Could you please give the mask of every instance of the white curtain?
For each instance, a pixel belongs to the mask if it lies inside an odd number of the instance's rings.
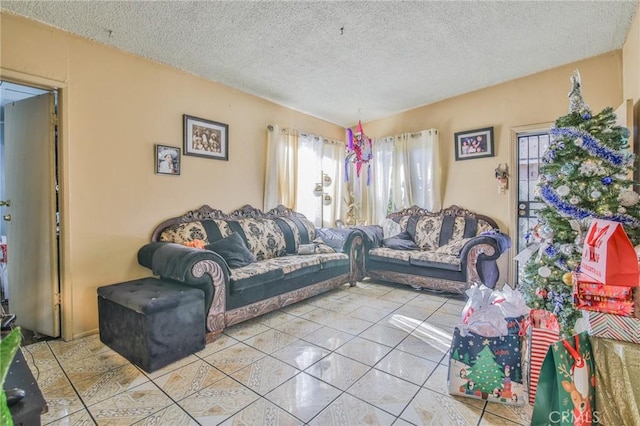
[[[362,206],[366,211],[361,214],[368,217],[371,223],[378,223],[386,217],[390,201],[393,212],[415,205],[434,211],[441,210],[441,197],[440,166],[438,140],[438,132],[435,128],[415,133],[407,133],[391,137],[387,137],[374,140],[373,149],[373,186],[366,191],[368,202]],[[354,182],[356,188],[362,188],[361,183]]]
[[[292,209],[296,209],[295,197],[296,191],[296,151],[298,135],[296,131],[291,129],[281,129],[278,125],[268,126],[267,139],[267,150],[265,172],[265,180],[263,210],[267,211],[281,204]]]
[[[409,203],[408,207],[412,205],[423,207],[431,211],[437,211],[441,209],[440,172],[440,168],[438,138],[438,131],[434,129],[430,129],[409,135],[407,143],[407,147],[409,162],[407,181],[410,182]]]
[[[346,188],[344,172],[344,167],[346,151],[344,142],[340,141],[324,139],[323,144],[322,167],[323,173],[331,177],[332,181],[331,185],[324,188],[325,192],[329,194],[332,198],[332,202],[327,206],[323,206],[322,222],[324,227],[334,227],[336,219],[344,219],[346,215],[346,205],[345,200]]]
[[[278,125],[268,126],[264,199],[263,208],[267,211],[281,204],[303,214],[318,226],[334,226],[335,220],[344,216],[344,169],[345,145],[342,141],[329,140],[317,135],[299,132],[293,129],[281,129]],[[314,195],[314,190],[317,183],[324,183],[323,175],[330,176],[331,183],[322,186],[323,196]],[[331,197],[331,202],[325,205],[322,200],[325,194]]]
[[[410,156],[409,141],[410,135],[406,133],[395,137],[393,172],[392,183],[393,181],[392,198],[392,210],[397,211],[411,206],[410,165]]]
[[[323,146],[322,139],[318,136],[304,133],[300,133],[298,139],[298,157],[300,166],[297,172],[297,190],[295,194],[296,202],[296,211],[304,215],[315,224],[319,226],[323,212],[321,211],[322,202],[321,197],[315,195],[314,190],[316,183],[320,183],[322,178],[322,150]]]
[[[368,198],[371,198],[372,224],[378,224],[387,216],[389,208],[389,202],[391,195],[391,189],[395,139],[392,137],[377,139],[373,141],[372,176],[372,188],[373,196]]]

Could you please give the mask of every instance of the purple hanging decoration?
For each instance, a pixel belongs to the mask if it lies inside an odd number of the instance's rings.
[[[356,174],[359,178],[363,164],[367,164],[367,185],[370,185],[371,175],[371,170],[369,162],[372,158],[372,140],[364,133],[361,122],[359,120],[356,130],[356,134],[354,135],[351,129],[347,129],[347,153],[345,159],[345,181],[349,180],[347,171],[349,162],[354,163],[356,167]]]

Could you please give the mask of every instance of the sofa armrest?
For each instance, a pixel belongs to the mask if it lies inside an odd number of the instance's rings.
[[[352,287],[358,281],[364,280],[365,274],[365,236],[360,230],[352,230],[348,237],[344,246],[345,252],[349,255],[350,261],[351,283]]]
[[[510,244],[506,246],[490,236],[484,235],[480,235],[469,239],[460,252],[461,262],[461,269],[467,271],[467,283],[471,284],[476,283],[482,283],[491,288],[494,287],[499,277],[499,273],[496,260],[501,256],[501,254],[509,248]]]
[[[352,228],[317,228],[316,235],[320,237],[328,245],[338,252],[349,254],[350,262],[351,280],[353,285],[357,281],[361,280],[365,277],[364,264],[365,249],[364,246],[364,235],[360,230]]]
[[[382,241],[384,237],[383,230],[382,226],[376,225],[368,225],[364,226],[359,226],[354,228],[362,233],[364,240],[365,249],[368,253],[369,249],[382,247]]]
[[[188,247],[179,244],[164,242],[154,242],[143,245],[138,252],[138,263],[152,270],[152,274],[203,290],[205,295],[205,310],[208,314],[207,319],[207,330],[212,331],[224,329],[224,313],[226,301],[226,289],[229,278],[229,269],[223,258],[213,251]]]

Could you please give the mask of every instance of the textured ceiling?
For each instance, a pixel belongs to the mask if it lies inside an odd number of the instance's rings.
[[[352,126],[360,119],[368,121],[621,48],[638,7],[638,1],[491,1],[336,1],[275,1],[257,2],[235,1],[71,1],[3,1],[0,8],[183,70],[343,126]]]

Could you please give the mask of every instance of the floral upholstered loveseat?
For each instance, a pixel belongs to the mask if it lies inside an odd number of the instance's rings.
[[[508,236],[499,232],[497,223],[490,218],[453,205],[436,213],[414,206],[402,211],[390,214],[381,225],[367,226],[359,229],[366,235],[365,273],[367,277],[405,284],[415,287],[461,294],[474,283],[482,283],[490,287],[495,285],[499,277],[499,273],[496,261],[502,253],[510,247],[510,241]]]
[[[205,205],[182,216],[166,220],[155,228],[150,242],[138,251],[138,262],[162,278],[202,289],[205,295],[207,340],[211,340],[226,327],[266,313],[347,283],[353,284],[364,277],[364,259],[363,238],[359,231],[351,229],[344,230],[318,229],[304,216],[281,205],[265,213],[248,205],[228,214]]]

